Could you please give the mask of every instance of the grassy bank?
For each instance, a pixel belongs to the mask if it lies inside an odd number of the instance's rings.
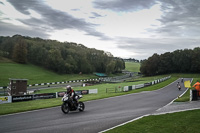
[[[125,70],[127,70],[131,72],[140,72],[140,63],[132,62],[125,62]]]
[[[45,83],[58,82],[74,80],[84,79],[97,78],[95,75],[91,74],[92,75],[86,74],[88,75],[83,74],[79,75],[80,74],[66,74],[60,75],[56,73],[52,72],[40,67],[30,64],[26,64],[8,63],[0,63],[0,86],[7,86],[9,82],[9,78],[26,79],[28,79],[28,84]]]
[[[107,133],[122,133],[120,132],[127,133],[199,133],[200,114],[200,110],[195,110],[191,111],[188,111],[170,114],[166,114],[157,116],[148,116],[133,122],[129,123],[125,125],[111,130],[106,132]]]

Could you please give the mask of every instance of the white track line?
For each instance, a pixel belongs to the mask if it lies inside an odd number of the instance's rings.
[[[131,120],[118,125],[105,130],[99,132],[99,133],[103,133],[115,128],[119,127],[132,122],[140,119],[146,116],[149,116],[151,114],[146,114],[148,115],[144,115]]]

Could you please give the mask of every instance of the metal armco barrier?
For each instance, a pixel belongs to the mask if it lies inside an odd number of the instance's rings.
[[[23,96],[12,96],[12,102],[16,102],[25,101],[33,100],[33,95],[25,95]]]
[[[148,83],[144,83],[144,87],[152,85],[152,83],[150,82]]]
[[[165,77],[161,79],[160,79],[150,82],[142,84],[135,85],[129,86],[124,86],[123,91],[130,91],[136,89],[138,89],[149,86],[159,83],[166,80],[170,78],[172,76],[167,76],[169,77]]]
[[[98,93],[98,89],[91,89],[87,90],[78,90],[74,92],[79,95],[90,94],[97,94]],[[57,97],[63,97],[64,96],[66,92],[57,92],[55,93]]]
[[[116,89],[114,88],[106,88],[106,93],[116,93]]]
[[[60,84],[69,83],[82,82],[89,81],[102,80],[102,78],[97,78],[99,79],[86,79],[80,80],[66,81],[58,82],[46,83],[42,83],[38,84],[26,85],[29,87],[33,86],[37,86],[50,85]]]
[[[34,94],[33,96],[33,100],[38,99],[45,99],[56,98],[56,93],[45,93],[41,94]]]
[[[98,89],[89,89],[89,94],[97,94],[98,93]]]
[[[128,86],[128,89],[129,91],[132,90],[132,86]]]
[[[7,86],[2,86],[4,87],[0,87],[0,89],[7,89]]]
[[[143,88],[144,86],[144,84],[138,84],[140,85],[136,85],[136,89]]]
[[[54,98],[63,97],[66,92],[57,92],[55,93],[51,93],[35,94],[31,95],[15,96],[4,96],[0,97],[0,104],[9,103],[15,102],[26,101],[32,100],[43,99],[47,99]],[[87,90],[82,90],[74,91],[79,95],[90,94],[94,94],[98,93],[98,89],[91,89]]]
[[[64,96],[66,92],[57,92],[56,96],[57,94],[57,97],[63,97]]]
[[[117,87],[113,88],[106,88],[106,93],[116,93],[124,91],[122,90],[124,89],[120,87]]]
[[[13,102],[12,101],[12,97],[10,96],[1,96],[0,99],[0,104],[9,103]]]
[[[79,90],[74,92],[77,93],[75,94],[80,95],[89,94],[89,90]]]

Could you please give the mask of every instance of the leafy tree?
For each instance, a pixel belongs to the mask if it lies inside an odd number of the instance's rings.
[[[196,47],[198,48],[194,48],[194,49],[191,53],[191,67],[190,71],[192,72],[196,72],[199,73],[200,71],[200,47]]]
[[[158,66],[158,73],[161,74],[171,73],[173,70],[173,69],[172,54],[170,52],[166,52],[166,53],[160,55],[160,62]]]
[[[140,72],[145,75],[147,75],[147,65],[148,61],[147,60],[143,60],[142,62],[141,60]]]
[[[13,48],[15,44],[14,40],[12,38],[8,37],[1,37],[0,50],[4,52],[2,52],[2,56],[3,56],[7,58],[10,58],[11,60],[13,53],[12,55],[13,51]]]
[[[125,68],[125,64],[123,60],[119,58],[116,58],[110,53],[99,50],[93,49],[88,48],[83,45],[70,42],[66,42],[62,43],[55,40],[46,40],[39,38],[24,37],[19,35],[16,35],[12,37],[0,37],[0,52],[1,56],[7,57],[21,63],[26,63],[26,62],[41,66],[50,70],[54,71],[58,73],[80,73],[78,72],[87,73],[98,72],[107,73],[105,72],[112,73],[119,72]]]
[[[147,67],[147,75],[151,75],[150,76],[158,74],[158,67],[160,62],[159,55],[158,54],[154,54],[151,58],[150,56],[149,58],[146,65]]]
[[[114,68],[115,72],[121,72],[124,68],[125,70],[125,65],[124,61],[118,58],[116,58],[115,63],[116,61],[115,66],[115,70]]]
[[[45,64],[47,57],[48,53],[47,49],[46,49],[39,44],[30,44],[29,52],[28,57],[29,62],[31,62],[36,65],[43,66],[45,66]]]
[[[73,72],[77,71],[77,67],[78,69],[77,64],[76,62],[72,56],[73,55],[68,55],[67,58],[67,60],[65,60],[65,65],[66,73],[75,73]]]
[[[48,51],[48,54],[45,67],[56,72],[61,73],[65,73],[65,64],[63,59],[62,58],[60,51],[57,49],[52,49]]]
[[[110,74],[114,72],[115,65],[115,61],[111,61],[107,66],[106,69],[107,67],[106,72],[108,74]]]
[[[192,49],[177,50],[171,53],[169,52],[159,55],[155,54],[151,57],[141,63],[141,69],[140,67],[141,72],[145,75],[152,75],[170,73],[181,73],[200,72],[200,48],[198,47],[191,50]]]
[[[25,42],[22,38],[19,38],[13,49],[13,54],[12,58],[15,62],[22,63],[26,63],[27,61],[27,46]]]

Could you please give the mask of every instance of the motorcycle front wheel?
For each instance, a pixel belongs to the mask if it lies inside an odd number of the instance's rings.
[[[79,102],[79,111],[84,111],[85,107],[84,103],[83,102]]]
[[[63,103],[61,107],[62,112],[66,114],[69,112],[69,108],[67,103]]]

